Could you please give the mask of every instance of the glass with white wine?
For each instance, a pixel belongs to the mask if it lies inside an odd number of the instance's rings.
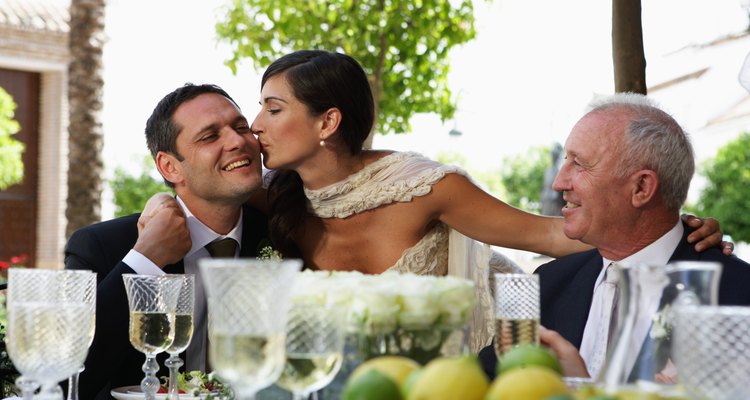
[[[84,271],[50,270],[46,269],[10,269],[9,274],[8,303],[8,329],[6,338],[9,356],[18,370],[24,375],[17,381],[25,399],[31,398],[31,393],[36,385],[34,381],[42,385],[41,396],[47,399],[62,399],[62,391],[57,382],[76,373],[85,360],[93,331],[92,309],[96,284],[96,274]]]
[[[286,328],[290,291],[301,265],[300,260],[288,260],[282,261],[270,260],[205,258],[198,261],[206,289],[210,322],[208,327],[209,343],[209,361],[221,380],[229,384],[238,400],[253,399],[256,393],[276,381],[281,373],[286,359],[285,348]]]
[[[509,274],[499,273],[494,275],[495,281],[495,333],[494,348],[498,359],[506,352],[516,346],[523,344],[539,345],[539,334],[538,330],[540,315],[539,278],[537,274]]]
[[[193,335],[194,326],[193,322],[195,299],[195,276],[190,274],[181,275],[181,286],[175,311],[175,332],[173,342],[166,351],[171,356],[165,361],[165,365],[169,368],[169,385],[167,397],[168,400],[179,400],[179,392],[177,379],[178,369],[185,363],[180,359],[179,354],[186,350],[190,343]]]
[[[328,385],[334,378],[340,369],[343,360],[345,312],[341,307],[313,304],[296,303],[291,306],[288,319],[286,343],[286,361],[283,372],[276,384],[292,393],[294,400],[300,400],[307,399],[311,393],[321,389]]]
[[[158,365],[155,358],[157,354],[165,351],[173,342],[175,335],[175,310],[182,283],[182,275],[150,275],[122,274],[129,303],[130,313],[129,336],[131,344],[136,349],[146,355],[146,360],[142,367],[145,376],[140,385],[146,400],[153,400],[160,385],[159,379],[155,375],[158,370]]]

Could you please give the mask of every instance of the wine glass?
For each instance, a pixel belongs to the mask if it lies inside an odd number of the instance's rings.
[[[172,400],[179,400],[179,392],[177,384],[177,377],[178,369],[185,363],[180,359],[179,354],[187,349],[192,338],[194,325],[193,324],[194,308],[195,298],[194,294],[195,282],[194,275],[187,274],[182,276],[181,286],[175,312],[175,333],[173,342],[166,351],[171,356],[165,361],[165,365],[169,368],[169,385],[167,399]]]
[[[253,399],[257,391],[270,385],[279,378],[285,362],[285,340],[290,291],[301,265],[301,260],[270,260],[205,258],[198,261],[199,266],[206,289],[210,319],[208,327],[209,343],[209,359],[215,371],[233,390],[238,400]]]
[[[96,274],[86,271],[50,270],[40,269],[10,269],[9,274],[8,303],[8,323],[7,342],[9,356],[23,377],[17,381],[25,399],[30,399],[36,385],[34,381],[42,386],[40,396],[49,399],[62,399],[62,392],[58,384],[60,380],[67,378],[79,370],[84,361],[91,341],[90,336],[93,330],[92,305],[96,284]]]
[[[286,343],[286,362],[282,373],[276,384],[292,393],[294,400],[300,400],[307,399],[310,394],[325,387],[332,381],[340,369],[343,361],[344,335],[344,322],[345,314],[341,307],[328,306],[324,305],[296,303],[290,308],[288,317]]]
[[[145,374],[144,378],[141,382],[141,387],[146,400],[153,400],[160,385],[159,379],[154,376],[158,370],[158,365],[155,359],[157,354],[165,351],[173,342],[175,335],[175,310],[182,283],[182,275],[150,275],[122,274],[129,303],[130,314],[129,333],[130,341],[134,348],[147,356],[142,368]]]
[[[59,281],[59,285],[63,288],[65,295],[77,301],[80,301],[88,305],[88,315],[91,320],[91,326],[85,337],[87,343],[86,348],[90,347],[95,334],[96,302],[96,273],[88,271],[78,270],[68,270]],[[78,385],[78,379],[80,374],[84,369],[83,362],[76,371],[68,378],[68,393],[67,400],[79,400]],[[77,289],[82,286],[83,290]]]

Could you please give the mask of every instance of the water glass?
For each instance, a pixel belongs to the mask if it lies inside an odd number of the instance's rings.
[[[707,400],[711,399],[734,400],[747,399],[750,377],[750,308],[739,306],[716,306],[700,305],[676,307],[674,311],[674,329],[675,339],[673,353],[680,384],[684,387],[686,395],[693,400]]]
[[[18,382],[25,398],[31,398],[31,393],[37,385],[34,381],[42,385],[42,397],[53,399],[62,399],[62,391],[57,383],[79,371],[85,360],[94,330],[94,312],[96,281],[96,274],[88,271],[81,271],[13,268],[9,272],[9,282],[7,302],[8,320],[7,342],[9,356],[22,376]]]
[[[494,347],[498,359],[506,352],[517,345],[526,344],[539,345],[540,296],[539,287],[539,277],[535,274],[510,274],[498,273],[494,275],[495,281],[495,328]]]
[[[307,399],[310,394],[327,386],[334,378],[342,366],[345,334],[345,319],[346,315],[343,308],[318,304],[297,303],[292,306],[289,312],[286,341],[286,362],[281,376],[276,384],[292,393],[294,400],[300,400]]]
[[[210,318],[208,326],[209,345],[208,349],[209,361],[221,379],[229,384],[238,400],[252,399],[259,390],[270,385],[280,377],[286,360],[285,343],[287,318],[291,288],[302,264],[300,260],[271,260],[206,258],[198,261],[201,275],[205,284]]]

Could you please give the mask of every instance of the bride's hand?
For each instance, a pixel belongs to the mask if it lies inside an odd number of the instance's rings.
[[[696,243],[695,247],[696,251],[701,252],[709,248],[719,245],[725,255],[733,255],[734,245],[732,242],[723,241],[723,234],[720,228],[719,221],[713,218],[701,218],[688,214],[683,214],[682,219],[687,225],[696,229],[687,237],[688,243]]]
[[[174,208],[182,212],[179,205],[174,197],[167,193],[161,192],[155,194],[149,198],[139,218],[137,223],[139,235],[145,226],[161,208]]]

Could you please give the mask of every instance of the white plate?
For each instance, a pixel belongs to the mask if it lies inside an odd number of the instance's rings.
[[[143,400],[144,398],[143,392],[141,390],[140,385],[136,385],[132,386],[127,386],[118,388],[111,390],[111,394],[115,399],[120,400]],[[193,396],[189,396],[185,394],[180,394],[180,400],[200,400],[200,398]],[[157,400],[162,400],[166,399],[166,394],[160,393],[155,395]]]

